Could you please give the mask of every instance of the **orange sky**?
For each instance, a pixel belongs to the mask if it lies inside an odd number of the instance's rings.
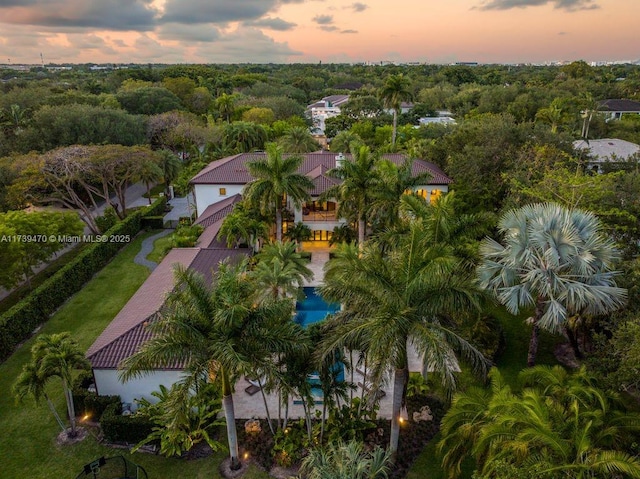
[[[41,52],[46,62],[212,62],[373,62],[384,61],[446,63],[457,61],[477,61],[483,63],[543,62],[581,59],[592,61],[640,59],[640,29],[636,26],[640,13],[640,0],[369,0],[349,1],[327,0],[128,0],[0,0],[0,63],[39,63]]]

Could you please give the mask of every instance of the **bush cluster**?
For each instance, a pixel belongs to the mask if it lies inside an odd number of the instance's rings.
[[[72,261],[38,287],[28,296],[0,316],[0,361],[6,359],[13,351],[18,344],[28,338],[36,328],[43,323],[70,297],[78,291],[101,269],[112,259],[125,243],[105,241],[94,243],[83,251]],[[132,238],[140,232],[142,217],[148,214],[154,214],[158,211],[163,211],[166,204],[166,198],[161,198],[148,208],[137,210],[111,228],[105,234],[106,238],[127,235]]]
[[[107,406],[100,419],[100,423],[102,431],[106,440],[113,443],[119,443],[136,444],[145,439],[150,435],[155,424],[148,415],[134,414],[125,417],[121,413],[121,405],[119,401]]]

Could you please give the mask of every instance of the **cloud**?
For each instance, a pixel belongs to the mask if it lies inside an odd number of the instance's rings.
[[[221,24],[238,21],[258,20],[276,7],[276,0],[235,0],[231,1],[227,0],[167,0],[164,7],[164,14],[160,20],[162,22],[172,22],[190,24],[210,23]]]
[[[0,15],[4,23],[53,27],[74,27],[98,29],[122,30],[139,30],[143,31],[153,29],[158,11],[151,3],[151,0],[28,0],[24,2],[19,0],[0,0]]]
[[[196,28],[189,28],[183,24],[177,23],[168,23],[160,27],[157,32],[158,38],[162,39],[192,42],[210,42],[218,40],[220,37],[220,32],[213,24],[201,24]]]
[[[229,33],[216,42],[198,45],[193,54],[197,61],[219,63],[243,63],[247,62],[274,63],[289,62],[291,57],[302,55],[302,52],[291,49],[287,42],[277,42],[256,28],[242,26]]]
[[[297,24],[292,22],[288,22],[282,19],[278,18],[263,18],[255,21],[245,22],[245,25],[249,26],[262,27],[273,30],[282,31],[286,31],[291,30],[297,26]]]
[[[339,32],[342,34],[356,34],[359,32],[356,30],[350,29],[346,29]]]
[[[317,27],[320,29],[327,32],[333,32],[338,30],[340,29],[336,26],[330,25],[324,25]]]
[[[316,23],[320,25],[329,25],[333,23],[333,15],[316,15],[312,20]]]
[[[353,9],[354,12],[362,12],[368,8],[369,8],[368,5],[365,4],[360,2],[356,2],[347,7]]]
[[[548,4],[553,4],[554,8],[568,11],[587,10],[591,10],[600,8],[598,4],[595,3],[595,0],[486,0],[477,8],[481,10],[506,10],[514,8],[526,8],[532,6],[540,6]]]
[[[559,36],[563,36],[568,35],[568,32],[561,31],[559,32],[558,33]]]

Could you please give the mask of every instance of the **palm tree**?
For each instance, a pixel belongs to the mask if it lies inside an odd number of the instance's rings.
[[[302,222],[297,222],[295,225],[288,227],[286,233],[285,232],[284,237],[296,243],[298,249],[302,248],[301,247],[301,243],[310,239],[312,234],[311,229],[306,225]]]
[[[473,388],[456,396],[442,423],[443,438],[437,447],[443,455],[443,465],[451,477],[458,477],[462,460],[471,452],[476,459],[481,477],[494,477],[497,469],[505,464],[534,474],[527,477],[629,477],[640,478],[640,461],[621,450],[621,446],[629,444],[631,435],[640,429],[640,414],[625,412],[617,394],[597,389],[594,379],[583,368],[572,375],[560,367],[538,366],[521,372],[520,379],[526,389],[516,394],[504,383],[497,368],[490,372],[491,384],[489,389]]]
[[[139,180],[145,184],[147,197],[150,205],[152,204],[151,193],[151,184],[160,181],[163,177],[163,170],[156,162],[150,160],[146,161],[142,161],[138,166],[138,170],[136,175]]]
[[[286,153],[301,154],[316,151],[321,148],[318,143],[311,135],[306,127],[300,126],[292,126],[280,139],[280,143]]]
[[[276,241],[282,241],[282,223],[283,211],[286,201],[290,200],[295,207],[300,208],[303,201],[307,201],[310,197],[308,191],[313,188],[313,182],[305,175],[296,173],[304,158],[297,156],[290,156],[284,157],[282,149],[276,143],[268,143],[266,149],[266,159],[248,162],[247,167],[250,173],[255,179],[245,187],[243,195],[249,203],[258,206],[264,215],[275,210],[276,222]]]
[[[215,101],[215,106],[220,114],[228,124],[229,123],[232,116],[235,110],[235,105],[237,96],[233,94],[222,93]]]
[[[213,287],[209,287],[201,276],[194,272],[180,267],[175,270],[176,286],[159,318],[148,326],[154,335],[137,353],[122,362],[121,378],[125,380],[151,373],[156,368],[175,363],[183,364],[185,369],[184,384],[188,390],[204,377],[221,383],[222,401],[226,422],[232,469],[237,470],[240,466],[233,400],[233,379],[245,374],[272,369],[271,359],[279,353],[292,351],[305,345],[297,340],[301,330],[291,319],[293,308],[291,300],[254,303],[255,286],[248,274],[248,264],[246,260],[235,266],[221,263],[213,278]]]
[[[626,301],[626,290],[617,287],[614,278],[617,273],[611,270],[617,254],[612,240],[604,234],[600,221],[591,213],[578,209],[568,209],[553,203],[528,205],[505,213],[499,221],[498,227],[503,236],[503,245],[488,237],[481,245],[482,262],[479,272],[482,287],[488,290],[513,314],[518,314],[522,308],[535,308],[531,319],[532,331],[528,355],[528,365],[533,367],[536,358],[540,328],[553,333],[561,332],[566,326],[567,318],[575,314],[603,314],[620,308]]]
[[[306,265],[307,261],[297,252],[295,243],[288,241],[271,243],[265,246],[256,257],[258,263],[252,273],[258,286],[263,293],[258,293],[261,298],[270,296],[275,300],[288,297],[296,298],[305,281],[313,278],[313,273]]]
[[[410,80],[402,74],[388,76],[378,94],[386,109],[393,109],[393,122],[392,147],[395,147],[397,131],[397,119],[400,112],[402,102],[411,100],[412,94],[409,88],[410,86]]]
[[[379,386],[387,373],[392,373],[393,397],[390,450],[394,456],[398,446],[400,411],[406,400],[406,385],[408,381],[408,346],[412,345],[423,360],[424,369],[440,373],[444,387],[452,391],[456,382],[454,373],[458,370],[457,353],[470,362],[477,371],[484,371],[485,361],[479,352],[449,328],[447,318],[452,311],[469,309],[476,306],[478,295],[471,282],[471,276],[461,265],[449,246],[428,244],[424,239],[425,228],[421,221],[413,221],[398,246],[385,254],[377,246],[369,244],[361,251],[350,245],[341,245],[337,250],[336,257],[325,266],[325,284],[321,289],[322,295],[328,300],[341,303],[343,307],[331,320],[334,334],[321,345],[325,354],[358,343],[362,351],[367,351],[368,364],[372,365],[369,375],[374,386]]]
[[[63,333],[38,336],[32,348],[32,360],[24,366],[22,372],[14,385],[14,392],[19,399],[30,393],[37,399],[41,396],[45,397],[59,424],[64,428],[45,392],[45,386],[51,378],[57,377],[61,378],[70,424],[69,437],[77,437],[76,419],[72,393],[73,369],[90,369],[90,364],[68,331]]]
[[[177,179],[183,166],[182,162],[174,153],[169,150],[164,149],[159,152],[160,158],[160,167],[162,171],[163,180],[165,185],[165,194],[168,199],[171,199],[170,188],[171,183]]]
[[[387,479],[389,470],[388,463],[390,458],[389,454],[379,447],[370,452],[365,452],[363,444],[354,440],[347,443],[339,443],[329,444],[325,449],[312,449],[309,455],[303,460],[301,471],[307,479]]]
[[[400,215],[400,199],[409,191],[413,192],[416,187],[428,184],[431,177],[430,173],[425,172],[414,175],[412,170],[413,164],[413,160],[408,159],[399,166],[388,160],[383,160],[378,163],[376,167],[378,174],[378,183],[374,191],[373,200],[371,207],[371,219],[378,229],[386,229],[397,225]]]
[[[373,190],[377,182],[377,174],[375,169],[376,159],[367,146],[360,146],[353,149],[351,153],[351,159],[346,159],[327,172],[327,175],[341,180],[340,184],[332,186],[325,191],[322,198],[333,199],[338,201],[337,216],[345,218],[354,218],[357,224],[358,234],[358,241],[360,248],[364,247],[367,213],[372,201]]]
[[[255,218],[251,211],[247,211],[243,208],[236,207],[232,212],[224,218],[218,233],[218,238],[226,240],[227,248],[238,247],[241,242],[244,241],[251,245],[256,253],[259,249],[259,240],[268,238],[268,226],[263,220]]]

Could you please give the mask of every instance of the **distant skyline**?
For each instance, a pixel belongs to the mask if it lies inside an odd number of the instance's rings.
[[[483,63],[539,63],[555,61],[615,61],[640,59],[639,0],[371,0],[349,1],[327,0],[0,0],[0,63],[40,63],[40,53],[46,63],[258,63],[377,62],[382,61],[444,63],[472,61]]]

